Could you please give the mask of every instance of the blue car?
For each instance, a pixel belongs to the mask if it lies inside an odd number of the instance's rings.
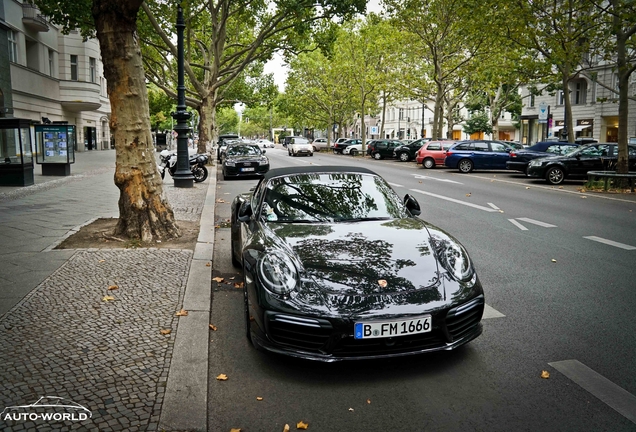
[[[502,141],[486,140],[469,140],[459,142],[447,150],[444,165],[451,168],[455,168],[464,173],[469,173],[475,169],[496,170],[506,170],[506,164],[510,158],[510,152],[514,148]]]

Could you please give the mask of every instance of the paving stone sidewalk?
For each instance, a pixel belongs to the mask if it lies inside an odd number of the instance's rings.
[[[160,417],[164,402],[179,320],[188,318],[174,315],[182,308],[195,251],[190,250],[142,248],[138,249],[95,249],[77,250],[56,270],[0,318],[0,410],[5,409],[0,420],[0,431],[43,430],[149,431],[159,430]],[[21,217],[43,220],[46,198],[42,192],[54,189],[61,195],[64,185],[81,182],[82,187],[90,188],[97,178],[111,173],[113,168],[91,167],[80,175],[44,182],[31,189],[11,190],[3,194],[4,200],[12,203],[2,211],[8,212],[28,201],[31,210]],[[92,417],[83,421],[44,421],[22,417],[18,420],[11,420],[4,416],[11,411],[7,407],[31,404],[46,396],[64,398],[66,402],[79,404],[91,411]],[[209,181],[186,189],[176,189],[169,178],[163,185],[178,220],[199,220],[206,200]],[[43,251],[29,256],[33,260],[54,253]],[[30,408],[14,411],[34,413],[47,411]],[[77,199],[76,206],[90,205]]]

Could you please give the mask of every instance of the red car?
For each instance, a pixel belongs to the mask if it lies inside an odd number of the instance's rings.
[[[437,165],[441,165],[443,166],[446,155],[446,150],[458,141],[430,141],[422,145],[423,146],[416,152],[416,160],[417,164],[422,164],[423,167],[428,169],[433,168]]]

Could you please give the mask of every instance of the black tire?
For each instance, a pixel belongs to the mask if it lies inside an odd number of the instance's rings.
[[[165,172],[167,168],[165,168],[161,171],[160,176],[161,174],[161,179],[163,180],[165,176]]]
[[[463,173],[469,173],[473,171],[474,166],[473,162],[469,159],[461,159],[458,164],[458,170]]]
[[[234,241],[235,240],[231,239],[231,260],[234,267],[238,268],[242,268],[242,266],[241,262],[238,261],[235,256]]]
[[[338,154],[338,151],[335,149],[333,149],[333,154]]]
[[[551,167],[546,173],[546,182],[552,185],[557,185],[563,183],[565,177],[565,173],[562,168],[558,167]]]
[[[194,181],[198,183],[206,180],[208,176],[208,171],[206,167],[204,166],[197,165],[192,168],[192,172],[194,177]]]
[[[313,152],[319,152],[319,149],[314,146],[312,146],[313,148]]]
[[[375,160],[380,160],[382,159],[382,155],[379,153],[375,153],[372,155]]]
[[[359,153],[357,149],[352,149],[350,152],[351,156],[355,157],[358,156]]]
[[[403,162],[408,162],[410,159],[410,155],[406,152],[401,152],[398,156],[399,160]]]
[[[422,162],[422,166],[427,169],[431,169],[435,167],[435,161],[431,158],[427,158]]]
[[[249,310],[249,299],[246,285],[244,288],[244,318],[245,334],[247,339],[253,346],[253,342],[251,336],[251,322]],[[243,279],[245,280],[245,276]]]
[[[309,154],[309,156],[313,157],[314,155],[313,151],[312,153]]]

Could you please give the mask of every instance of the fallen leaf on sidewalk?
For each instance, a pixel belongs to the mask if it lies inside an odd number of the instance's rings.
[[[471,193],[467,193],[466,196],[466,197],[470,197],[471,195]]]
[[[352,412],[354,411],[354,408],[349,408],[349,411]]]
[[[264,399],[261,397],[256,397],[257,402],[258,401],[262,401]]]
[[[371,400],[369,399],[367,399],[367,404],[371,404]]]
[[[183,309],[182,309],[176,313],[175,316],[188,316],[188,311],[187,311]]]
[[[171,333],[171,329],[161,329],[160,332],[160,334],[165,335],[167,335]]]
[[[287,424],[285,424],[283,431],[284,432],[289,432],[290,430],[290,426]]]
[[[215,378],[220,381],[224,381],[228,379],[227,375],[224,374],[220,374]]]
[[[234,280],[236,278],[234,276],[229,278],[230,280]]]
[[[210,329],[214,331],[217,331],[217,327],[215,325],[211,324],[209,324]]]
[[[116,285],[110,285],[108,288],[108,290],[116,290],[120,288]]]
[[[234,285],[235,288],[243,288],[244,285],[243,282],[235,282]]]
[[[97,261],[100,263],[106,262],[105,261],[107,260],[102,259],[102,260]]]
[[[241,432],[241,429],[239,428],[233,428],[229,431],[232,432]]]
[[[220,283],[224,281],[224,278],[220,277],[216,277],[211,280],[213,280],[217,282],[218,283]]]
[[[208,262],[207,264],[206,262],[206,267],[210,267],[211,265],[212,264]]]
[[[550,260],[554,263],[555,263],[558,261],[555,259]]]
[[[546,379],[548,379],[550,376],[549,372],[544,370],[541,374],[541,378]]]
[[[300,429],[304,430],[308,429],[308,424],[303,422],[304,421],[301,421],[296,424],[297,429]]]
[[[102,301],[106,302],[115,300],[116,299],[112,296],[107,296],[109,295],[102,297]]]
[[[226,202],[222,199],[218,199],[217,198],[216,203],[224,203]]]

